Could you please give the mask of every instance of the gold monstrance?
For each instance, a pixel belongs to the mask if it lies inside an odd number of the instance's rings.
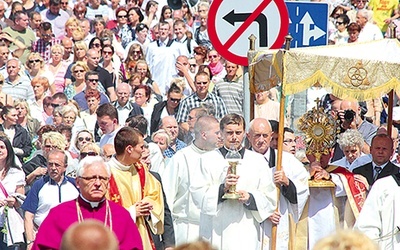
[[[307,147],[306,154],[313,154],[317,161],[320,161],[321,155],[329,153],[329,149],[333,147],[335,143],[336,136],[340,131],[340,126],[336,117],[334,117],[325,113],[322,107],[320,107],[320,101],[318,98],[316,101],[317,105],[311,110],[304,114],[299,120],[298,125],[298,129],[302,131],[305,135],[305,140]],[[318,181],[311,179],[309,182],[309,187],[335,187],[335,185],[332,181],[328,180],[318,180]]]

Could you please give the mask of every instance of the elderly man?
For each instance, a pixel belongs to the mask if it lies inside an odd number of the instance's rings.
[[[196,176],[191,174],[193,170],[201,167],[201,158],[203,154],[216,148],[217,143],[220,139],[220,132],[219,123],[217,119],[211,116],[205,116],[198,119],[194,127],[195,138],[194,142],[189,146],[177,152],[170,160],[162,175],[164,189],[166,190],[167,201],[172,213],[175,231],[175,236],[177,245],[196,240],[199,238],[200,211],[193,202],[189,189],[193,180]]]
[[[270,247],[271,229],[274,224],[279,224],[278,228],[277,249],[288,249],[290,237],[293,239],[294,235],[290,235],[290,221],[290,215],[296,223],[299,220],[309,195],[308,184],[309,175],[301,162],[296,159],[293,155],[287,152],[282,152],[282,170],[276,172],[276,159],[277,151],[273,149],[269,146],[272,130],[269,121],[263,118],[256,118],[250,123],[250,127],[247,136],[252,147],[252,150],[263,155],[269,166],[271,173],[274,177],[274,183],[280,186],[281,192],[279,208],[278,212],[275,211],[267,220],[263,222],[264,238],[263,244],[266,249]]]
[[[186,147],[188,145],[182,141],[178,138],[179,128],[175,118],[170,116],[167,116],[162,119],[162,123],[161,128],[165,130],[168,134],[170,136],[171,142],[168,146],[168,148],[164,151],[164,155],[169,158],[170,158],[178,151]]]
[[[245,122],[242,116],[235,114],[229,114],[224,117],[220,123],[224,146],[218,150],[202,154],[200,167],[192,169],[191,176],[196,176],[192,181],[190,189],[195,204],[201,209],[200,224],[200,235],[211,242],[217,249],[247,249],[252,250],[261,249],[260,224],[274,213],[277,204],[276,197],[276,189],[272,179],[272,175],[263,156],[259,154],[245,149],[242,145],[245,135]],[[236,151],[243,159],[239,159],[236,172],[231,171],[225,158],[230,151]],[[230,189],[232,185],[236,185],[237,199],[229,199],[222,196]]]
[[[21,63],[17,58],[12,58],[7,61],[6,66],[8,76],[5,80],[2,90],[5,94],[11,95],[13,99],[23,99],[28,100],[34,98],[34,94],[33,89],[28,78],[20,75]]]
[[[109,195],[112,200],[129,210],[132,218],[136,221],[143,243],[144,250],[152,250],[152,241],[149,230],[158,235],[163,233],[164,215],[164,209],[161,185],[149,171],[140,161],[144,148],[144,143],[143,136],[136,130],[130,127],[123,127],[117,132],[114,142],[114,146],[116,153],[107,164],[111,167],[112,176],[109,189]]]
[[[113,104],[116,108],[118,112],[118,117],[120,126],[124,126],[126,121],[128,117],[139,115],[143,115],[143,111],[139,105],[133,102],[129,101],[130,96],[131,92],[131,87],[126,83],[120,83],[117,88],[116,91],[117,99]]]
[[[48,153],[47,169],[49,174],[39,180],[34,184],[22,206],[22,208],[25,212],[25,216],[24,220],[26,236],[29,250],[31,248],[31,244],[35,239],[35,228],[38,228],[49,213],[50,209],[60,204],[60,203],[72,200],[78,197],[79,192],[75,185],[75,180],[69,177],[65,176],[64,177],[67,165],[67,157],[64,151],[58,149],[54,149]]]
[[[383,39],[383,35],[381,30],[380,29],[377,25],[370,22],[369,21],[371,18],[371,14],[369,10],[365,9],[362,9],[357,11],[356,17],[356,21],[361,27],[361,31],[359,34],[357,41],[359,42],[363,42],[375,40]]]
[[[62,236],[71,225],[76,222],[80,223],[87,219],[96,219],[115,233],[119,242],[119,249],[124,249],[128,250],[135,249],[143,249],[138,230],[128,211],[111,201],[105,199],[109,184],[110,176],[110,170],[100,156],[88,156],[81,161],[78,167],[76,184],[80,191],[79,197],[75,200],[63,203],[52,209],[42,224],[37,235],[32,249],[59,249]]]

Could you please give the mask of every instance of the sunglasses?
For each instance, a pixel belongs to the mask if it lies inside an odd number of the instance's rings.
[[[42,60],[39,59],[35,59],[37,60],[29,60],[29,63],[38,63]]]
[[[114,54],[110,51],[103,51],[103,54],[107,55],[111,55]]]
[[[171,98],[169,99],[173,102],[179,102],[182,100],[180,99]]]
[[[99,80],[97,79],[88,79],[89,82],[99,82]]]
[[[125,15],[119,15],[116,17],[121,18],[127,18],[129,16]]]
[[[95,152],[83,152],[81,153],[80,154],[80,158],[82,159],[86,157],[87,156],[95,156],[99,155]]]
[[[89,137],[79,137],[78,140],[80,142],[84,141],[84,140],[88,142],[90,142],[92,139]]]
[[[190,67],[196,67],[198,65],[194,64],[190,64]]]
[[[60,104],[55,104],[51,103],[50,105],[54,108],[56,108],[60,106]]]
[[[140,54],[142,52],[140,51],[133,51],[133,54]]]
[[[341,25],[345,23],[343,22],[336,21],[336,25]]]
[[[0,81],[0,85],[3,85],[4,81]]]
[[[217,58],[219,56],[215,55],[212,55],[208,56],[208,58]]]
[[[97,44],[92,44],[94,48],[95,47],[100,47],[102,45],[99,43],[95,43]]]
[[[209,83],[207,82],[196,82],[197,85],[206,85]]]
[[[81,73],[85,72],[85,70],[75,70],[74,73]]]

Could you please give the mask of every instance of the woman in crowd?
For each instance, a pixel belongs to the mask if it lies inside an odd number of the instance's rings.
[[[21,168],[17,166],[15,160],[15,156],[14,152],[13,147],[10,142],[6,135],[2,134],[0,137],[0,179],[3,187],[0,193],[0,205],[3,206],[14,207],[18,208],[21,204],[18,204],[17,200],[12,196],[17,193],[20,194],[25,195],[25,175]],[[7,243],[2,240],[0,242],[0,249],[11,249],[7,247]],[[5,209],[0,209],[0,215],[3,219],[7,213]],[[5,229],[5,224],[4,220],[1,220],[0,228]],[[0,235],[1,239],[4,239],[5,235],[3,230],[1,230]]]
[[[99,37],[101,33],[106,27],[106,23],[103,17],[97,17],[93,20],[92,21],[92,26],[94,29],[94,35],[97,37]]]
[[[122,75],[123,69],[117,67],[118,64],[121,67],[122,64],[118,63],[114,63],[113,59],[114,53],[114,48],[110,45],[105,45],[103,48],[102,53],[102,57],[103,61],[100,63],[100,67],[101,66],[109,72],[112,78],[112,83],[113,81],[114,86],[118,86],[118,85],[123,77]]]
[[[348,39],[348,43],[353,43],[358,41],[358,38],[361,31],[361,26],[359,24],[355,23],[350,23],[348,27],[347,26],[347,31],[349,35]]]
[[[329,44],[343,44],[347,43],[347,42],[349,35],[347,31],[348,23],[349,25],[350,21],[349,17],[345,14],[342,14],[338,16],[337,19],[335,23],[336,30],[330,35],[329,40]]]
[[[82,147],[80,151],[80,160],[81,160],[87,156],[95,156],[100,155],[100,150],[99,146],[95,143],[93,142],[89,142],[82,146]]]
[[[221,58],[219,54],[216,50],[210,50],[208,54],[209,63],[208,65],[210,69],[213,76],[211,80],[215,84],[223,80],[227,73],[223,64],[221,61]]]
[[[31,80],[31,85],[33,89],[34,95],[34,99],[28,100],[29,109],[30,109],[32,117],[35,117],[39,121],[41,125],[45,125],[45,120],[43,116],[44,109],[43,107],[44,101],[43,103],[44,98],[48,95],[49,83],[48,79],[44,77],[36,77]]]
[[[80,21],[83,21],[85,18],[87,10],[86,4],[83,2],[77,2],[74,6],[73,12],[75,17]]]
[[[153,134],[151,138],[153,142],[157,144],[159,147],[163,155],[164,155],[164,151],[168,148],[168,146],[171,142],[170,136],[168,134],[164,129],[160,129],[153,133]]]
[[[3,123],[0,127],[0,131],[4,131],[4,132],[8,137],[12,143],[12,147],[20,162],[20,163],[24,163],[23,158],[29,156],[32,150],[31,139],[30,135],[29,135],[28,131],[18,124],[17,125],[18,115],[18,111],[14,107],[10,106],[4,106],[0,114],[3,121]]]
[[[79,24],[79,20],[75,17],[70,17],[65,24],[65,35],[64,35],[58,38],[61,39],[65,38],[63,37],[69,37],[67,38],[73,39],[73,33],[77,30],[81,30],[81,28]]]
[[[139,73],[141,76],[141,81],[143,85],[149,86],[154,93],[160,95],[161,93],[157,84],[157,83],[152,80],[152,77],[147,63],[143,60],[139,60],[136,65],[135,68],[135,73]]]
[[[160,22],[165,22],[165,20],[171,18],[172,16],[172,10],[170,6],[166,5],[164,6],[163,6],[161,11]]]
[[[93,136],[91,132],[85,129],[80,131],[79,131],[76,136],[76,139],[74,144],[77,150],[80,151],[82,150],[83,146],[87,144],[88,143],[94,142],[94,140]]]
[[[182,6],[181,8],[183,19],[188,26],[191,27],[193,26],[194,19],[189,7],[186,1],[182,1]]]
[[[126,76],[127,80],[131,75],[133,73],[129,70],[130,68],[131,67],[135,67],[138,61],[141,60],[145,60],[142,48],[139,44],[135,43],[131,45],[127,54],[124,65],[125,68],[127,73]]]
[[[125,58],[132,57],[141,57],[136,59],[136,61],[140,59],[144,59],[147,48],[151,41],[148,35],[149,34],[148,32],[149,30],[147,25],[142,23],[138,23],[140,24],[137,24],[135,29],[136,31],[135,35],[135,39],[126,46],[125,51]],[[132,47],[135,43],[136,44],[135,48],[136,49],[132,51]],[[137,54],[140,49],[140,54],[135,55],[133,54],[135,51]],[[136,45],[140,45],[139,47]]]
[[[139,85],[133,90],[134,94],[135,102],[137,104],[142,108],[144,117],[148,120],[148,124],[151,124],[151,116],[153,109],[155,103],[150,103],[151,95],[151,89],[149,86],[145,85]],[[148,130],[149,132],[149,127]]]
[[[86,53],[88,49],[88,48],[85,42],[83,41],[78,41],[74,43],[74,62],[81,61],[87,62],[86,61]]]
[[[115,21],[111,21],[107,24],[107,28],[113,31],[116,37],[118,37],[118,40],[121,44],[124,49],[134,38],[134,34],[128,24],[128,11],[124,8],[126,7],[120,7],[116,10],[116,14],[117,20]]]
[[[64,92],[65,94],[68,98],[70,100],[77,94],[83,91],[86,87],[85,79],[85,75],[89,70],[88,66],[87,66],[86,62],[81,61],[77,61],[72,67],[71,70],[73,78],[74,76],[75,81],[70,84],[65,88]]]
[[[343,167],[349,170],[351,165],[357,158],[361,156],[361,151],[362,147],[363,149],[364,141],[363,137],[358,130],[354,129],[350,129],[348,130],[347,130],[343,133],[338,135],[338,143],[345,156],[342,158],[332,163],[332,165]]]
[[[47,78],[49,82],[50,90],[51,94],[55,93],[55,87],[51,85],[53,85],[55,78],[54,80],[54,75],[52,75],[45,64],[44,60],[39,53],[35,52],[31,52],[28,56],[25,64],[26,68],[25,72],[29,79],[31,80],[35,77],[41,76]]]
[[[52,114],[52,123],[50,123],[48,124],[52,124],[57,127],[58,126],[62,124],[62,115],[61,113],[63,106],[58,106],[54,108]]]
[[[48,96],[46,96],[43,100],[43,109],[42,116],[45,123],[45,124],[49,125],[53,124],[53,119],[52,115],[53,115],[54,108],[52,104],[52,97]]]
[[[197,66],[203,65],[206,64],[208,50],[207,47],[201,45],[194,48],[194,57],[196,61]]]
[[[136,26],[143,21],[144,17],[140,8],[138,7],[133,7],[128,10],[128,22],[131,29],[131,30],[135,31]]]
[[[52,93],[54,93],[63,92],[65,88],[65,79],[64,77],[68,67],[67,63],[66,63],[62,60],[64,52],[64,47],[58,44],[52,46],[51,51],[51,59],[49,64],[48,65],[48,69],[54,77],[54,84],[52,85],[55,92]]]
[[[39,129],[41,125],[38,119],[32,117],[30,113],[29,105],[28,104],[25,100],[21,99],[16,99],[14,102],[14,106],[18,112],[18,116],[17,123],[18,124],[24,128],[29,132],[31,138],[34,140],[37,138],[37,132]]]
[[[13,105],[13,99],[11,95],[8,95],[2,91],[2,90],[4,83],[5,80],[3,75],[1,73],[0,76],[0,102],[4,105]]]
[[[149,0],[146,5],[145,10],[145,16],[143,22],[144,23],[150,28],[151,28],[156,25],[159,21],[157,16],[156,15],[158,8],[158,4],[157,2],[153,0]]]
[[[92,134],[94,135],[95,126],[97,121],[97,117],[96,112],[100,102],[100,92],[97,90],[87,90],[85,94],[85,98],[87,102],[88,106],[88,109],[82,112],[81,113],[81,118],[82,118],[87,130]]]
[[[61,123],[68,126],[73,127],[74,125],[74,123],[78,114],[78,111],[75,106],[71,105],[64,105],[61,110],[61,115],[62,119]]]
[[[93,37],[89,43],[89,49],[93,49],[98,51],[100,53],[104,45],[103,46],[103,42],[101,38],[99,37]]]

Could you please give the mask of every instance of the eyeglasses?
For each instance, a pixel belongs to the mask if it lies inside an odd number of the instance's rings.
[[[139,51],[133,51],[133,54],[140,54],[141,53],[140,49]]]
[[[75,70],[74,73],[84,73],[86,71],[84,70]]]
[[[207,82],[196,82],[197,85],[206,85],[209,83]]]
[[[83,179],[91,183],[93,183],[97,180],[98,180],[103,183],[106,183],[109,179],[109,177],[102,176],[98,175],[93,175],[95,176],[85,177],[83,176],[77,177]]]
[[[343,22],[336,21],[336,25],[341,25],[345,23]]]
[[[81,160],[82,159],[86,157],[87,156],[95,156],[99,155],[95,152],[81,152],[80,155]]]
[[[60,104],[55,104],[51,103],[50,105],[54,108],[56,108],[60,106]]]
[[[170,98],[170,101],[175,102],[180,102],[181,100],[182,99]]]
[[[111,51],[103,51],[103,54],[107,55],[111,55],[114,53]]]
[[[101,44],[99,43],[95,43],[91,45],[93,45],[93,47],[97,47],[97,48],[101,46]]]
[[[127,18],[129,16],[125,15],[119,15],[116,17],[121,18]]]
[[[88,142],[90,142],[92,139],[89,137],[79,137],[78,140],[80,142],[84,141],[84,140]]]
[[[198,65],[196,64],[190,64],[190,67],[196,67]]]
[[[38,63],[42,60],[38,59],[34,59],[36,60],[29,60],[29,63]]]
[[[217,55],[209,55],[208,58],[217,58],[219,56]]]
[[[52,34],[41,34],[42,37],[51,37],[54,35]]]
[[[99,80],[97,79],[86,79],[90,82],[99,82]]]
[[[54,145],[45,145],[44,147],[47,149],[55,149],[58,148]]]

